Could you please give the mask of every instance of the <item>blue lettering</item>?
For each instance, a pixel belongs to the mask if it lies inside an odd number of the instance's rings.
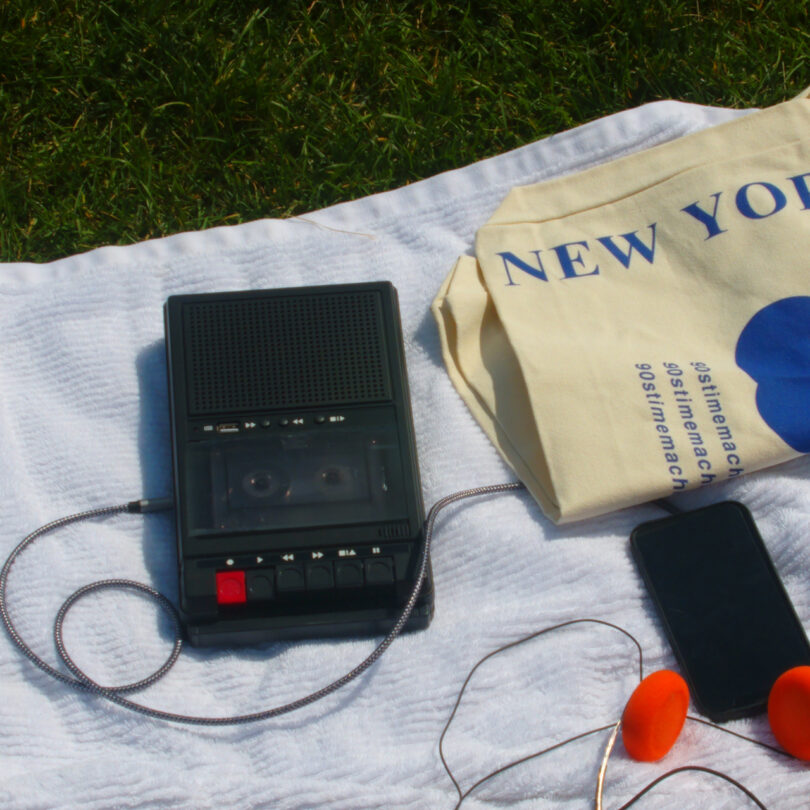
[[[787,202],[785,194],[777,187],[772,184],[765,182],[753,182],[742,186],[738,191],[735,199],[736,205],[741,214],[750,219],[760,219],[768,217],[776,213],[784,208]],[[765,213],[758,213],[752,206],[748,198],[748,190],[753,186],[760,186],[768,190],[773,197],[774,205],[773,209],[769,212]]]
[[[726,231],[726,229],[721,229],[717,221],[717,211],[720,197],[722,192],[718,192],[712,195],[715,201],[712,213],[710,214],[704,210],[695,202],[681,209],[684,212],[692,216],[706,226],[708,233],[706,240]]]
[[[541,250],[530,251],[535,254],[538,264],[538,268],[533,267],[515,255],[514,253],[507,251],[496,253],[502,258],[508,281],[506,286],[519,286],[513,280],[510,273],[509,266],[510,262],[519,269],[534,277],[547,282],[546,274],[540,256]]]
[[[575,255],[570,254],[568,249],[573,246],[581,246],[587,250],[589,249],[587,242],[583,241],[561,244],[553,248],[557,256],[565,278],[570,278],[594,275],[599,274],[599,268],[596,264],[591,272],[577,273],[574,265],[578,264],[584,267],[584,260],[580,251],[577,251]]]
[[[803,209],[810,209],[810,191],[808,188],[806,178],[810,176],[810,172],[794,176],[787,178],[793,182],[800,199],[803,204]]]
[[[635,231],[620,235],[627,243],[629,248],[625,254],[613,241],[613,237],[609,236],[601,237],[597,239],[625,268],[629,268],[633,250],[635,250],[645,258],[648,263],[652,264],[654,259],[656,232],[656,222],[648,226],[652,234],[651,243],[648,247],[638,238]]]

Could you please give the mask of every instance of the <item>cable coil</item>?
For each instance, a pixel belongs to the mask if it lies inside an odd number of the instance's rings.
[[[328,696],[361,675],[381,657],[404,628],[417,600],[428,569],[432,534],[437,516],[443,508],[461,499],[524,488],[520,482],[515,482],[474,488],[451,494],[436,502],[429,512],[425,524],[424,541],[415,582],[408,599],[390,631],[372,652],[352,670],[318,690],[286,704],[252,713],[222,717],[195,716],[155,709],[127,698],[123,695],[149,686],[167,674],[178,658],[183,644],[180,617],[175,607],[166,597],[147,585],[129,579],[108,579],[84,585],[68,597],[57,614],[54,626],[54,637],[58,654],[75,678],[55,668],[34,652],[22,637],[12,621],[7,604],[7,584],[13,564],[24,550],[44,535],[76,522],[123,513],[154,511],[169,507],[171,501],[138,501],[90,510],[55,520],[35,530],[17,545],[6,560],[0,573],[0,617],[11,639],[26,657],[43,672],[74,688],[90,692],[125,708],[156,719],[193,725],[216,726],[236,725],[260,721],[295,711]],[[148,676],[134,683],[112,687],[100,685],[81,670],[68,653],[63,639],[63,626],[66,615],[77,600],[93,592],[107,589],[125,589],[137,591],[155,600],[169,613],[175,628],[174,648],[164,664]]]

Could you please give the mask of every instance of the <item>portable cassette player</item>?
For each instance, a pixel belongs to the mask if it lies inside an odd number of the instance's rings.
[[[422,546],[424,518],[396,292],[388,282],[242,292],[171,296],[165,306],[181,612],[190,642],[195,645],[256,642],[270,639],[380,633],[391,628],[414,586]],[[432,581],[428,575],[407,627],[427,627],[433,611]]]

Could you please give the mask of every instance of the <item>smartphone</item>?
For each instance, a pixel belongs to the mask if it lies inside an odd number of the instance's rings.
[[[794,666],[810,664],[810,647],[800,622],[770,558],[749,511],[740,503],[729,501],[642,524],[631,533],[631,548],[647,587],[654,600],[673,649],[690,688],[691,696],[699,711],[716,722],[763,712],[772,685],[781,674]]]

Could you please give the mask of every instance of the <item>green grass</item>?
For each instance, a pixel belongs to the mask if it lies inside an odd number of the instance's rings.
[[[0,259],[44,261],[105,244],[123,244],[179,231],[299,213],[405,184],[515,147],[597,117],[652,100],[670,98],[727,106],[763,106],[791,97],[810,83],[810,32],[806,0],[755,3],[738,0],[648,2],[589,0],[459,2],[279,2],[262,9],[238,0],[55,2],[6,2],[0,9],[0,144],[5,158],[0,186]]]

